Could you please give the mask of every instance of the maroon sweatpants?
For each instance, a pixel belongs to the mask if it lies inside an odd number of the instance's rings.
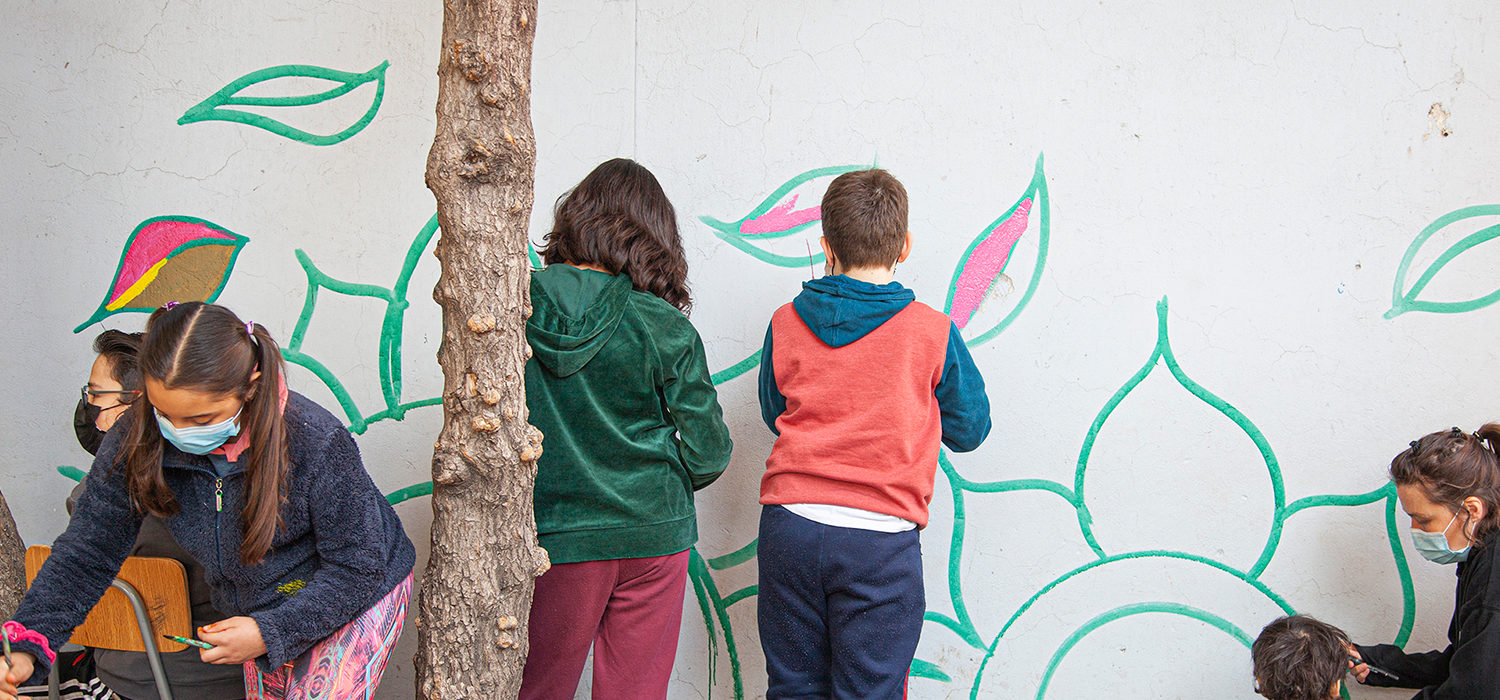
[[[603,700],[659,700],[665,698],[678,642],[687,576],[688,551],[664,556],[558,564],[537,580],[529,625],[529,649],[519,700],[571,700],[575,694],[591,644],[594,650],[592,697]]]

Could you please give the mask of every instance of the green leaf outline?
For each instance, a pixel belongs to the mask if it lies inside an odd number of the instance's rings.
[[[348,419],[350,432],[361,435],[370,424],[383,420],[401,420],[410,409],[441,405],[441,397],[402,402],[402,352],[405,310],[410,306],[407,296],[410,280],[421,257],[439,231],[438,219],[435,214],[423,225],[409,247],[392,288],[337,280],[321,271],[302,249],[294,251],[307,279],[307,291],[298,321],[282,353],[286,361],[307,368],[331,391]],[[380,381],[385,408],[369,415],[364,415],[343,383],[321,362],[301,349],[316,308],[320,288],[339,294],[373,298],[386,304],[378,348]],[[411,495],[425,495],[414,491]]]
[[[821,251],[805,256],[787,256],[769,252],[755,245],[752,240],[772,240],[795,234],[817,224],[817,221],[810,221],[779,232],[748,235],[739,232],[743,223],[763,215],[780,202],[782,198],[798,187],[816,178],[837,175],[873,167],[864,165],[842,165],[821,167],[806,171],[792,178],[777,188],[745,216],[732,222],[723,221],[707,215],[700,216],[699,220],[714,230],[716,236],[742,251],[764,262],[781,267],[798,268],[824,263],[825,257]]]
[[[153,224],[166,221],[196,224],[229,235],[233,239],[198,239],[186,242],[176,247],[161,260],[168,260],[191,248],[209,245],[233,246],[233,250],[220,282],[204,302],[211,303],[217,300],[226,285],[241,250],[249,238],[229,230],[215,223],[202,218],[182,215],[164,215],[146,219],[136,226],[123,246],[114,273],[110,276],[104,298],[88,319],[73,329],[74,334],[107,317],[126,312],[153,312],[156,307],[125,306],[114,310],[107,309],[116,282],[123,269],[126,258],[143,230]]]
[[[253,126],[292,140],[316,146],[334,145],[348,139],[365,128],[373,119],[382,104],[389,60],[363,73],[355,73],[318,66],[297,64],[275,66],[254,71],[234,80],[201,102],[188,109],[177,121],[178,125],[207,121],[228,121]],[[236,106],[255,107],[292,107],[312,105],[340,97],[371,81],[377,81],[375,94],[370,106],[358,120],[341,131],[331,134],[313,134],[264,115],[231,108]],[[340,85],[315,94],[271,97],[238,96],[240,91],[252,85],[284,77],[301,77],[328,80]]]
[[[1455,302],[1437,302],[1421,300],[1417,298],[1438,272],[1456,257],[1474,247],[1500,236],[1500,223],[1485,227],[1450,246],[1423,272],[1407,293],[1402,291],[1411,265],[1417,253],[1430,238],[1443,228],[1462,220],[1479,216],[1500,215],[1500,205],[1476,205],[1458,209],[1443,215],[1423,229],[1407,248],[1398,266],[1393,283],[1392,306],[1384,315],[1387,320],[1410,311],[1419,311],[1450,314],[1467,312],[1488,306],[1500,300],[1500,289],[1475,299]]]
[[[955,268],[950,282],[944,307],[944,314],[950,314],[958,282],[972,253],[996,227],[1011,217],[1026,198],[1034,197],[1033,205],[1039,218],[1037,239],[1038,245],[1037,259],[1033,267],[1031,278],[1020,299],[1007,315],[993,327],[965,342],[968,347],[976,347],[992,339],[1005,330],[1028,304],[1037,290],[1046,261],[1050,242],[1050,202],[1044,170],[1044,154],[1039,154],[1035,163],[1033,177],[1026,190],[1007,211],[983,229],[965,250]],[[1007,270],[1012,259],[1008,258],[1000,272]]]

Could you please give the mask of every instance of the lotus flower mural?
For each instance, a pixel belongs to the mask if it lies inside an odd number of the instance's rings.
[[[1394,489],[1387,483],[1364,493],[1307,496],[1289,501],[1272,443],[1243,412],[1190,377],[1171,347],[1165,297],[1156,306],[1156,341],[1144,363],[1104,404],[1086,430],[1070,484],[1042,478],[981,479],[988,465],[939,453],[939,499],[952,510],[948,523],[936,518],[928,534],[927,565],[947,586],[929,590],[924,634],[957,652],[919,656],[910,670],[914,691],[926,684],[943,694],[1046,698],[1072,653],[1100,631],[1142,616],[1164,616],[1191,621],[1247,647],[1253,631],[1271,615],[1294,612],[1297,605],[1262,580],[1277,556],[1285,524],[1300,512],[1317,508],[1378,507],[1384,511],[1387,539],[1404,602],[1393,640],[1403,645],[1412,631],[1416,603],[1402,547]],[[1269,513],[1264,543],[1243,561],[1189,548],[1123,546],[1104,536],[1090,506],[1090,467],[1102,434],[1118,410],[1149,377],[1164,374],[1193,402],[1230,421],[1254,449],[1267,474]],[[439,231],[436,216],[423,225],[407,248],[401,269],[390,286],[340,280],[326,273],[301,249],[294,254],[308,281],[299,319],[285,346],[286,359],[309,370],[330,389],[355,434],[382,420],[400,420],[409,410],[441,403],[438,396],[409,400],[402,387],[402,340],[411,274]],[[1009,207],[976,235],[954,265],[944,307],[971,347],[997,339],[1027,307],[1045,270],[1050,239],[1050,201],[1042,157],[1037,157],[1028,182]],[[150,310],[171,299],[216,300],[246,239],[208,221],[187,217],[160,217],[143,222],[130,236],[104,301],[81,328],[117,312]],[[1004,615],[977,605],[965,587],[965,557],[991,550],[990,531],[970,525],[973,514],[996,506],[995,500],[1029,492],[1043,495],[1077,525],[1080,559],[1058,576],[1026,584],[1032,593]],[[805,171],[784,183],[737,221],[700,218],[721,240],[767,264],[794,268],[822,263],[822,254],[811,243],[822,217],[816,202],[832,177],[863,166],[835,166]],[[325,293],[372,299],[385,306],[377,350],[382,406],[367,414],[341,379],[303,348]],[[692,549],[688,574],[709,643],[711,689],[721,666],[728,670],[732,697],[746,697],[741,651],[752,641],[735,628],[729,611],[757,595],[755,584],[722,591],[720,581],[756,558],[754,539],[715,557]],[[1500,224],[1486,226],[1448,249],[1407,289],[1406,272],[1418,250],[1447,225],[1500,213],[1500,207],[1469,207],[1441,217],[1414,240],[1397,276],[1392,316],[1411,310],[1450,312],[1479,308],[1500,298],[1500,291],[1446,307],[1421,299],[1427,283],[1453,258],[1500,234]],[[713,374],[714,383],[727,383],[758,365],[759,351]],[[1071,603],[1105,589],[1125,591],[1132,599],[1099,600],[1088,610]],[[429,481],[388,493],[392,504],[432,493]],[[1164,581],[1200,580],[1207,596],[1166,585]],[[1024,650],[1042,650],[1031,666],[1017,667]],[[1253,602],[1247,607],[1225,608],[1229,600]],[[62,466],[62,474],[77,479],[83,472]],[[232,96],[241,88],[232,84],[220,92]]]

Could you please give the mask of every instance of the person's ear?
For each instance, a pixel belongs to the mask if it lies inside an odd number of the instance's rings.
[[[896,261],[898,263],[904,263],[908,258],[912,249],[914,241],[914,237],[909,229],[906,233],[902,249]]]
[[[255,370],[249,379],[249,385],[245,393],[245,401],[247,402],[253,399],[256,394],[262,374],[260,370]]]
[[[825,275],[831,275],[836,274],[837,264],[836,258],[825,236],[819,236],[820,246],[825,256]]]
[[[1463,507],[1469,517],[1470,521],[1476,523],[1483,520],[1487,513],[1487,506],[1481,499],[1476,496],[1470,496],[1461,503]],[[1472,532],[1472,528],[1468,529]]]

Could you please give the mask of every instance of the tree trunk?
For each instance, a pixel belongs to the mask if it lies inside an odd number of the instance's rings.
[[[445,0],[435,141],[428,157],[426,179],[437,200],[441,235],[436,250],[442,273],[433,296],[442,308],[444,335],[437,355],[444,374],[444,426],[434,449],[431,550],[419,598],[416,693],[424,699],[516,698],[527,651],[527,624],[535,577],[548,569],[547,555],[537,544],[531,497],[542,435],[526,421],[523,370],[531,351],[525,340],[525,321],[530,312],[527,234],[532,202],[535,150],[529,103],[531,53],[536,15],[536,0]]]
[[[18,606],[26,588],[24,563],[25,547],[18,534],[13,518],[2,493],[0,493],[0,620],[6,620],[11,618]]]

